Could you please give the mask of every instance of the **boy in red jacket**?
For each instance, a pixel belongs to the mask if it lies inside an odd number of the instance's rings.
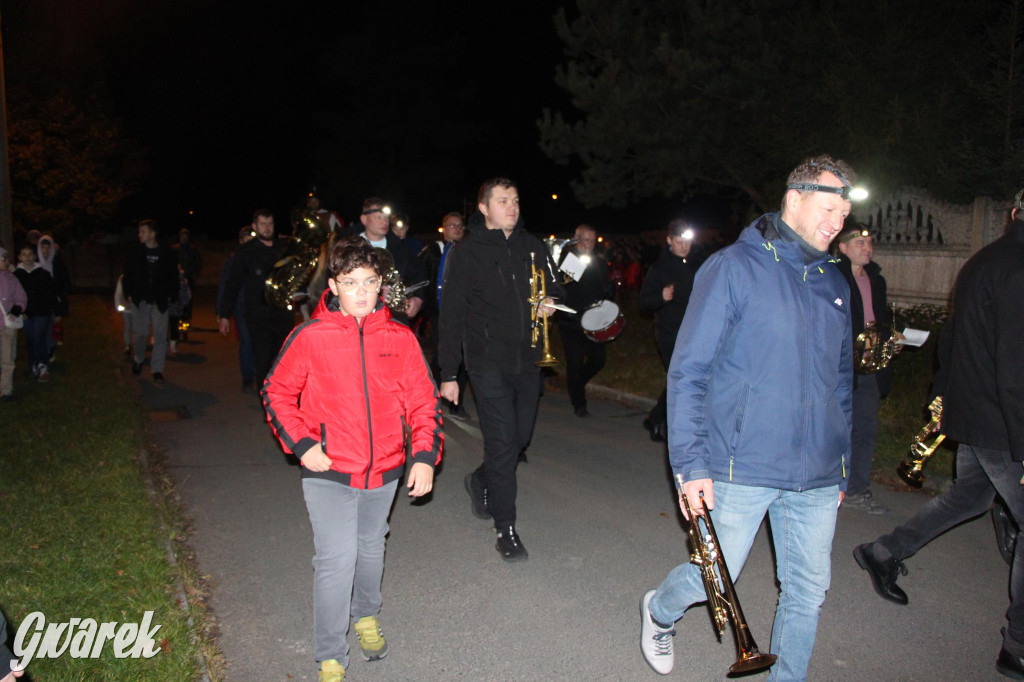
[[[387,519],[405,465],[407,445],[412,461],[406,484],[412,497],[421,497],[432,490],[434,468],[440,460],[443,438],[439,395],[415,336],[407,327],[393,320],[380,295],[383,266],[375,249],[360,237],[336,244],[327,261],[328,286],[311,319],[290,334],[264,383],[262,393],[270,424],[285,450],[301,458],[303,492],[314,535],[314,658],[320,663],[319,682],[342,682],[348,662],[347,632],[353,618],[364,660],[381,660],[388,652],[377,618],[382,603],[381,590]]]

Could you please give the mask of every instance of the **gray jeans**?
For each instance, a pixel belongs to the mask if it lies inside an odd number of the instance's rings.
[[[149,332],[152,324],[153,346],[151,358],[151,373],[163,373],[166,359],[169,314],[167,310],[161,313],[155,303],[142,302],[138,304],[133,304],[131,310],[131,319],[134,342],[134,361],[140,365],[144,362]]]
[[[377,489],[365,490],[352,488],[337,482],[315,478],[304,478],[301,483],[314,537],[314,656],[317,663],[334,658],[344,666],[348,666],[349,650],[347,635],[351,620],[378,614],[382,604],[381,585],[384,564],[385,538],[388,531],[388,515],[398,487],[397,480]]]

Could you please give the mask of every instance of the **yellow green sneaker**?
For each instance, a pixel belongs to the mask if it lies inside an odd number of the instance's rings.
[[[388,652],[387,644],[382,634],[378,620],[375,616],[367,616],[357,620],[354,627],[360,642],[362,657],[367,661],[372,661],[384,658]]]
[[[318,682],[343,682],[345,677],[345,668],[335,658],[322,661],[318,678]]]

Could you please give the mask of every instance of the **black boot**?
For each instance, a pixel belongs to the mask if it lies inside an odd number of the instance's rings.
[[[1000,553],[1007,565],[1012,565],[1017,541],[1018,530],[1010,514],[1004,504],[998,501],[992,509],[992,516],[997,538],[997,545]]]
[[[1002,631],[1004,639],[1004,643],[997,659],[996,667],[998,672],[1007,677],[1017,680],[1024,680],[1024,657],[1014,654],[1007,647],[1008,640],[1012,643],[1011,646],[1015,649],[1019,649],[1021,644],[1017,644],[1007,636],[1005,627]]]
[[[516,561],[528,559],[528,553],[521,541],[516,531],[514,526],[507,526],[498,530],[498,535],[496,545],[498,551],[506,561]]]
[[[887,559],[877,559],[874,550],[875,543],[866,543],[855,548],[853,553],[858,564],[869,574],[875,591],[883,598],[897,604],[905,605],[909,602],[906,594],[896,583],[898,574],[907,575],[907,570],[901,561],[891,556]]]

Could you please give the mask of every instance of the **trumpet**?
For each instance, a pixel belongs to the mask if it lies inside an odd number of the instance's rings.
[[[871,374],[885,368],[896,354],[898,347],[898,339],[895,332],[895,327],[888,325],[871,323],[855,338],[854,345],[855,371],[860,374]],[[893,325],[895,325],[896,306],[894,301],[893,306]]]
[[[687,517],[687,531],[694,550],[690,560],[699,567],[717,632],[721,637],[728,619],[732,622],[738,648],[738,659],[729,669],[729,674],[743,674],[768,668],[776,662],[777,655],[760,653],[755,641],[751,635],[720,547],[717,535],[706,504],[702,499],[703,515],[699,516],[691,506],[683,489],[683,476],[677,473],[676,479]],[[705,532],[700,529],[699,518],[704,520]],[[719,575],[722,588],[719,589]]]
[[[911,459],[903,461],[897,468],[897,472],[901,479],[909,485],[915,488],[921,488],[925,478],[922,473],[923,468],[945,438],[945,434],[938,434],[930,444],[925,443],[927,438],[938,431],[942,417],[942,396],[937,396],[928,407],[932,414],[931,420],[927,423],[915,437],[911,445]]]
[[[535,262],[535,254],[531,251],[531,289],[528,301],[531,306],[531,348],[536,348],[541,335],[543,336],[542,353],[541,359],[534,364],[540,367],[549,367],[557,365],[559,361],[550,353],[549,321],[548,316],[541,313],[540,308],[547,297],[546,290],[546,283],[543,269],[537,269]]]

